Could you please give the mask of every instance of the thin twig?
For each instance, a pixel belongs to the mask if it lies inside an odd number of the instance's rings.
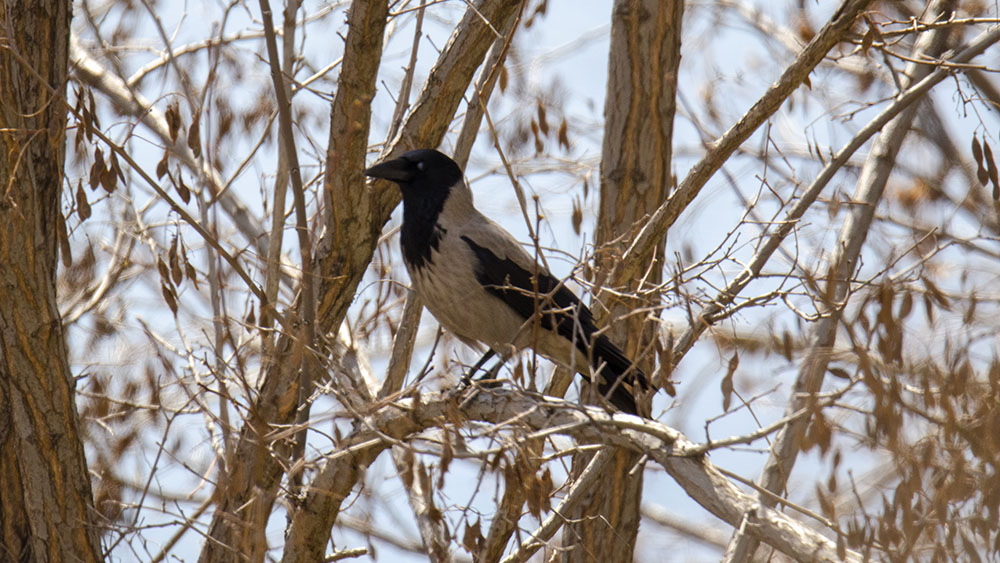
[[[566,494],[563,500],[530,536],[530,539],[524,541],[511,555],[504,559],[502,563],[520,563],[526,561],[554,535],[565,521],[566,516],[574,510],[588,495],[592,494],[592,489],[599,477],[615,456],[615,451],[609,448],[604,448],[593,457]]]
[[[308,226],[305,197],[292,126],[291,102],[286,93],[286,87],[281,67],[271,11],[268,0],[259,0],[264,26],[270,70],[279,112],[279,129],[285,155],[288,163],[293,195],[302,273],[299,316],[301,317],[300,340],[297,344],[303,348],[298,394],[298,407],[295,423],[299,428],[292,457],[293,462],[304,455],[307,436],[310,404],[307,400],[312,391],[312,383],[315,379],[316,357],[311,351],[315,349],[316,294],[314,281],[311,236]],[[289,476],[291,493],[296,494],[301,482],[301,472]]]
[[[622,267],[617,277],[617,281],[635,278],[646,264],[638,258],[646,256],[660,241],[682,212],[690,204],[713,175],[754,131],[777,111],[788,97],[807,79],[810,73],[823,59],[827,52],[840,42],[858,15],[867,7],[871,0],[845,0],[831,19],[786,69],[781,76],[753,106],[732,127],[710,146],[708,153],[695,165],[670,197],[653,213],[622,257]]]

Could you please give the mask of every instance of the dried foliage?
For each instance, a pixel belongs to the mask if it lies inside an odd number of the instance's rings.
[[[58,235],[64,263],[58,281],[100,526],[109,558],[145,560],[336,559],[523,561],[542,550],[554,558],[575,541],[560,535],[565,519],[610,472],[614,457],[601,452],[573,473],[570,458],[620,447],[642,456],[634,471],[646,471],[641,501],[636,560],[658,560],[666,542],[683,558],[980,561],[1000,559],[1000,187],[994,150],[1000,143],[996,5],[983,2],[706,2],[685,5],[669,193],[654,212],[617,226],[622,238],[595,247],[604,117],[597,99],[631,100],[604,90],[611,2],[601,3],[597,20],[547,0],[456,2],[366,2],[275,2],[271,30],[256,3],[181,4],[83,1],[74,12],[66,167]],[[456,386],[475,353],[437,329],[408,291],[397,249],[397,194],[391,185],[363,185],[362,167],[389,153],[437,144],[469,159],[468,175],[481,207],[532,245],[579,292],[644,305],[606,323],[640,321],[653,340],[636,349],[659,387],[650,421],[578,405],[579,387],[546,387],[557,369],[529,353],[501,370],[502,388]]]

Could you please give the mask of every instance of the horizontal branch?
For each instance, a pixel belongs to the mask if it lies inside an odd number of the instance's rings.
[[[740,526],[746,514],[745,530],[749,533],[798,561],[841,561],[834,542],[799,522],[775,510],[761,505],[752,497],[741,491],[703,456],[691,455],[699,449],[679,432],[658,422],[620,413],[610,414],[596,407],[584,407],[565,401],[503,389],[486,390],[473,388],[471,396],[426,394],[384,405],[361,423],[356,431],[331,455],[315,480],[309,485],[306,498],[293,518],[289,533],[328,535],[329,529],[314,516],[322,511],[322,505],[332,502],[339,503],[351,493],[352,474],[369,464],[383,451],[399,440],[405,441],[423,430],[461,421],[478,421],[506,427],[517,425],[536,431],[553,429],[580,442],[596,442],[644,453],[661,465],[684,489],[689,496],[713,514],[733,526]],[[848,551],[846,561],[861,561],[857,554]]]

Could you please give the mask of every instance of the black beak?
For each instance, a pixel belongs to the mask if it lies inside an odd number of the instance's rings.
[[[411,181],[414,175],[413,164],[402,158],[398,158],[392,160],[384,161],[365,170],[365,174],[370,177],[384,179],[396,182],[406,182]]]

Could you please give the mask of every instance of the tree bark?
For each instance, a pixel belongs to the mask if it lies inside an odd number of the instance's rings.
[[[344,59],[331,115],[331,129],[324,185],[328,208],[324,210],[325,233],[316,246],[316,274],[319,278],[317,332],[326,335],[338,329],[372,258],[383,226],[400,200],[399,189],[386,183],[366,187],[363,175],[372,98],[374,97],[388,3],[356,0],[350,8]],[[270,437],[272,430],[291,423],[298,406],[298,379],[295,368],[299,363],[291,338],[285,335],[278,339],[275,358],[266,372],[258,397],[238,440],[229,489],[222,492],[199,561],[240,560],[241,555],[260,562],[266,550],[265,539],[259,531],[266,527],[285,468],[279,458],[286,446]],[[436,64],[391,147],[398,152],[416,146],[438,146],[460,102],[495,35],[485,21],[498,28],[518,11],[519,4],[497,0],[482,0],[466,13]],[[373,458],[358,456],[357,463],[338,480],[339,491],[330,494],[322,517],[316,517],[315,526],[329,532],[342,502]],[[321,545],[308,547],[320,551],[327,545],[323,535]]]
[[[624,249],[621,241],[666,199],[670,185],[671,147],[683,9],[682,0],[616,0],[613,11],[605,117],[606,121],[601,164],[600,206],[597,230],[598,286],[602,280],[613,279]],[[643,471],[634,469],[641,457],[638,453],[620,449],[605,471],[601,485],[569,515],[563,536],[563,561],[632,561],[639,522]],[[631,298],[616,297],[610,292],[600,293],[594,307],[597,315],[612,324],[608,334],[646,373],[652,375],[653,362],[640,358],[655,336],[653,324],[645,322],[645,314],[628,314],[657,304]],[[658,284],[662,274],[663,244],[639,259],[650,268],[646,283]],[[574,475],[584,470],[593,455],[575,455],[573,462]],[[640,280],[631,280],[620,296],[638,289]]]
[[[0,52],[0,137],[4,146],[0,160],[0,535],[0,560],[41,562],[102,560],[101,550],[75,400],[75,381],[71,373],[62,324],[56,303],[58,235],[62,219],[59,211],[67,111],[62,99],[53,97],[49,88],[61,93],[66,87],[71,5],[68,0],[38,0],[27,2],[5,1],[0,4],[0,31],[4,47]]]
[[[838,243],[832,252],[823,293],[817,297],[826,309],[810,336],[811,344],[802,360],[785,414],[808,408],[814,408],[831,358],[830,352],[836,344],[838,326],[852,290],[852,279],[864,244],[903,142],[909,134],[919,109],[916,102],[904,110],[885,126],[874,142],[860,173],[851,208],[845,218]],[[812,417],[807,417],[791,422],[780,430],[774,439],[770,454],[759,479],[759,485],[774,495],[760,494],[760,503],[771,508],[777,504],[776,497],[783,495]],[[912,57],[899,81],[900,93],[934,71],[934,66],[915,62],[922,59],[933,60],[944,52],[950,29],[945,27],[921,34],[914,47]],[[744,561],[753,556],[760,541],[736,530],[723,560],[730,562]],[[932,20],[947,21],[955,9],[955,0],[940,0],[931,4],[929,11]]]

